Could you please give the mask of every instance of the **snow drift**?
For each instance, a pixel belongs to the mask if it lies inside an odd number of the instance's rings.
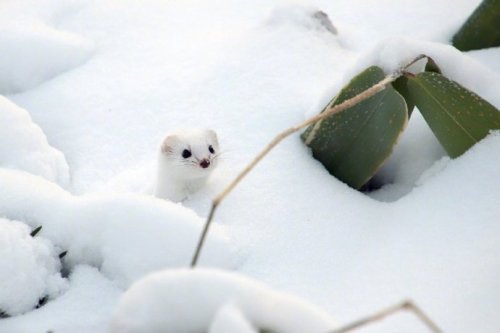
[[[33,226],[43,225],[41,234],[63,250],[68,251],[65,262],[70,267],[83,263],[93,265],[125,287],[137,279],[150,272],[168,267],[184,267],[189,264],[204,221],[192,211],[180,205],[151,197],[136,195],[91,195],[80,197],[73,196],[55,185],[40,178],[19,171],[0,169],[0,215],[25,222]],[[201,264],[222,267],[231,267],[234,263],[231,258],[232,250],[226,232],[216,226],[208,239],[207,247],[201,258]]]
[[[0,74],[0,93],[6,94],[20,92],[36,86],[43,82],[52,78],[63,72],[81,64],[89,58],[93,51],[93,43],[87,39],[69,32],[58,30],[38,21],[30,21],[12,22],[0,22]]]
[[[65,187],[69,185],[69,168],[63,154],[58,150],[50,146],[44,133],[40,127],[33,122],[28,112],[13,103],[4,97],[0,95],[0,167],[3,167],[23,170],[42,177],[50,181],[56,182],[60,185]]]
[[[58,253],[52,243],[41,237],[34,237],[30,236],[31,229],[21,222],[7,220],[0,217],[0,280],[2,284],[0,291],[0,312],[13,316],[34,309],[41,299],[47,297],[52,299],[68,288],[67,282],[60,274],[61,265],[58,257]]]
[[[275,332],[300,333],[306,332],[315,333],[324,333],[336,326],[335,321],[325,312],[312,304],[295,297],[275,291],[256,281],[238,274],[214,270],[193,269],[195,270],[168,270],[152,274],[134,284],[124,295],[118,307],[110,328],[111,333],[167,332],[186,333],[208,332],[213,333],[256,332],[267,330]]]

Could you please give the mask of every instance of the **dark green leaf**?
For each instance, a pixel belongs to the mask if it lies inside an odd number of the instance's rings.
[[[309,127],[302,135],[302,139],[312,150],[313,156],[321,162],[331,174],[354,188],[359,188],[372,177],[390,154],[399,136],[407,123],[408,115],[407,108],[404,98],[389,84],[387,88],[370,98],[342,112],[332,116]],[[383,70],[374,66],[367,69],[357,76],[334,98],[330,104],[336,105],[356,95],[382,80],[385,76]]]
[[[37,227],[33,230],[32,230],[30,234],[32,238],[33,237],[34,237],[41,231],[42,227],[43,226],[39,226]]]
[[[461,155],[473,145],[485,137],[491,130],[500,129],[500,112],[492,105],[474,93],[454,82],[439,74],[430,72],[424,72],[409,78],[408,87],[415,103],[433,132],[451,157],[456,157]]]
[[[35,308],[37,308],[37,309],[41,307],[46,304],[48,300],[48,296],[43,296],[45,297],[40,298],[38,302],[38,303]]]
[[[433,72],[441,74],[442,73],[440,68],[439,67],[433,59],[429,57],[427,57],[427,62],[425,67],[425,71],[429,72]]]
[[[483,1],[470,16],[458,32],[454,35],[452,42],[457,49],[464,51],[500,46],[500,0],[483,0]]]
[[[408,118],[410,117],[415,105],[408,90],[407,84],[408,80],[406,77],[402,76],[396,80],[392,83],[393,87],[403,96],[407,105],[408,114]]]

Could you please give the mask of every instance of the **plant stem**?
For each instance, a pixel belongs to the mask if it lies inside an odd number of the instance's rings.
[[[43,226],[39,226],[37,227],[33,230],[31,231],[30,236],[33,237],[34,237],[41,231],[42,227]]]
[[[381,81],[353,97],[344,101],[340,104],[334,106],[330,106],[323,112],[312,117],[297,125],[287,129],[276,136],[238,175],[222,192],[213,199],[211,209],[207,218],[194,255],[191,262],[191,267],[195,267],[196,265],[216,209],[223,200],[260,161],[277,145],[284,139],[303,128],[350,108],[359,103],[371,97],[386,88],[386,86],[401,76],[404,70],[416,62],[426,57],[425,55],[420,55],[395,72],[387,76]]]
[[[361,327],[381,320],[402,310],[408,310],[415,314],[429,329],[432,333],[444,333],[417,305],[415,305],[412,301],[408,300],[401,303],[385,309],[377,313],[362,319],[356,321],[352,323],[342,327],[329,332],[330,333],[344,333],[352,331]]]
[[[196,265],[204,243],[204,241],[208,232],[209,227],[213,218],[213,216],[218,205],[214,199],[208,217],[204,225],[204,227],[201,235],[198,242],[196,250],[191,262],[191,266],[193,269]]]

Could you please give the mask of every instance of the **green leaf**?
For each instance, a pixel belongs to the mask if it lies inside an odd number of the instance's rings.
[[[436,63],[432,58],[428,57],[427,58],[427,62],[425,67],[425,71],[429,72],[433,72],[441,74],[442,72],[438,65]]]
[[[392,85],[396,91],[402,95],[406,102],[407,106],[408,114],[408,118],[410,118],[412,112],[415,106],[415,105],[412,99],[407,86],[408,80],[406,77],[402,76],[395,80],[392,84]]]
[[[473,145],[485,137],[491,130],[500,129],[500,112],[492,105],[474,93],[456,83],[437,73],[425,72],[409,78],[408,87],[415,103],[433,132],[448,153],[452,157],[460,156]]]
[[[464,51],[487,48],[496,46],[500,46],[500,0],[483,0],[483,1],[470,16],[458,32],[454,36],[452,42],[457,49]]]
[[[32,238],[33,237],[34,237],[41,231],[42,227],[43,226],[39,226],[37,227],[33,230],[32,230],[30,234]]]
[[[397,140],[407,123],[408,115],[405,99],[389,84],[385,89],[368,99],[342,112],[327,118],[309,127],[301,136],[306,145],[310,147],[314,157],[320,161],[332,175],[343,181],[352,187],[358,189],[372,177],[390,154]],[[378,67],[373,66],[367,69],[353,79],[328,105],[336,105],[358,94],[382,80],[385,76],[384,72]]]
[[[43,296],[45,297],[40,298],[38,302],[38,303],[35,308],[37,309],[45,305],[48,301],[48,296]]]

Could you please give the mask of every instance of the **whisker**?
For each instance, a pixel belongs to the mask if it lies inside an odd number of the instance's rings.
[[[225,151],[221,151],[223,152],[219,152],[214,155],[214,158],[218,158],[222,155],[225,155],[229,152]]]

